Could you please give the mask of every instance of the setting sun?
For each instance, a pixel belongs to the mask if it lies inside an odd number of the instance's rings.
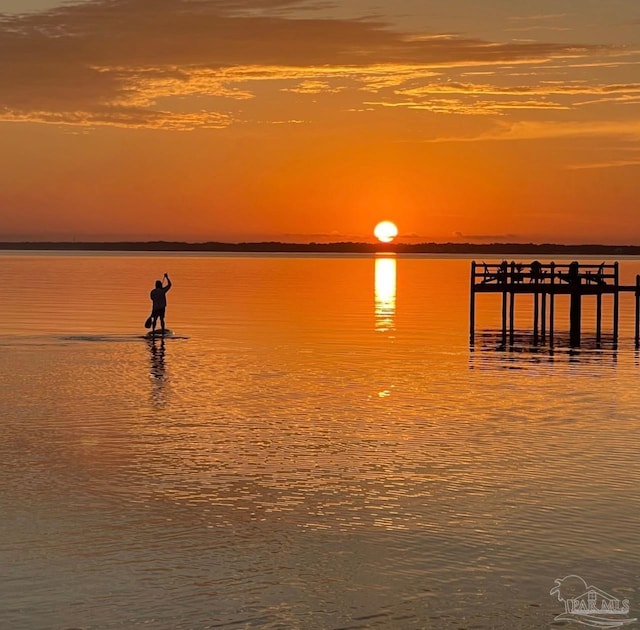
[[[398,228],[393,222],[385,220],[377,224],[374,230],[374,234],[378,240],[384,243],[388,243],[392,241],[398,234]]]

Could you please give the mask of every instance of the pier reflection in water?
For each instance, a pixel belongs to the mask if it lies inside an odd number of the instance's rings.
[[[470,344],[469,365],[471,369],[523,369],[534,366],[560,364],[578,364],[589,365],[603,369],[615,367],[618,361],[618,346],[609,338],[605,339],[605,344],[590,337],[582,340],[581,348],[571,347],[569,331],[557,334],[557,346],[534,342],[529,332],[516,331],[510,343],[504,343],[501,330],[483,330],[478,332],[475,344]]]
[[[375,258],[375,327],[377,331],[384,332],[395,330],[396,298],[396,259],[392,256],[384,256]]]

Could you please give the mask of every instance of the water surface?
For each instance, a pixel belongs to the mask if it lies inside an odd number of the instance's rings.
[[[499,304],[490,296],[479,296],[477,344],[469,349],[468,308],[469,259],[414,257],[59,254],[0,254],[3,283],[3,324],[0,333],[0,561],[3,568],[0,627],[15,628],[468,628],[548,628],[564,606],[549,594],[555,579],[574,573],[617,597],[630,599],[633,617],[640,610],[638,523],[640,512],[638,355],[633,346],[633,297],[623,295],[619,346],[592,344],[593,304],[584,303],[586,342],[582,349],[530,347],[531,308],[519,303],[516,344],[503,349],[498,342]],[[166,320],[178,337],[152,342],[142,339],[152,283],[167,270],[173,280]],[[637,260],[623,260],[620,267],[625,283],[640,272]],[[566,305],[557,304],[556,332],[566,331]],[[611,305],[605,300],[605,331]]]

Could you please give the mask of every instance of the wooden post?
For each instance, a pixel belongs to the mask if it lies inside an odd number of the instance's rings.
[[[515,309],[515,298],[514,287],[516,268],[514,260],[510,264],[510,273],[507,279],[510,288],[509,323],[510,344],[513,344],[514,340],[514,331]]]
[[[547,300],[547,296],[546,292],[542,292],[542,306],[541,329],[541,342],[544,343],[546,335],[546,320]]]
[[[579,273],[579,262],[573,261],[569,267],[569,283],[571,288],[570,299],[570,347],[579,347],[581,342],[581,279]]]
[[[617,344],[618,338],[618,334],[619,326],[618,328],[619,318],[619,263],[616,261],[614,264],[614,280],[615,290],[614,294],[613,317],[613,340],[614,344]]]
[[[507,293],[506,288],[503,288],[502,297],[502,344],[506,346],[507,328]]]
[[[539,314],[539,295],[537,291],[537,286],[533,296],[534,300],[533,326],[534,330],[534,344],[538,343]]]
[[[510,344],[513,344],[514,340],[514,336],[515,302],[515,294],[512,287],[512,289],[510,292],[510,306],[509,319],[510,323],[509,326],[510,340]]]
[[[636,275],[636,280],[635,303],[635,342],[636,350],[640,345],[640,275]]]
[[[555,263],[551,261],[550,266],[551,277],[550,282],[551,287],[550,298],[549,327],[549,342],[551,347],[553,347],[554,333],[554,315],[555,295],[554,291],[555,275]]]
[[[596,342],[599,344],[601,341],[602,314],[602,293],[598,292],[596,299]]]
[[[579,287],[572,287],[572,291],[570,297],[570,347],[579,347],[581,343],[581,296]]]
[[[473,345],[474,344],[475,322],[475,288],[476,266],[476,262],[472,260],[471,267],[471,272],[470,295],[470,344]]]

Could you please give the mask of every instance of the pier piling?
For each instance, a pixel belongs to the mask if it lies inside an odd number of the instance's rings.
[[[619,324],[619,266],[618,262],[614,262],[614,281],[615,291],[613,295],[614,302],[613,307],[613,336],[614,344],[616,344],[618,340]]]
[[[474,342],[475,322],[475,292],[474,287],[476,272],[476,265],[475,261],[472,261],[471,266],[471,275],[470,298],[470,342],[473,346]]]
[[[635,308],[635,344],[636,350],[640,345],[640,275],[636,275]]]
[[[546,335],[546,328],[547,306],[547,294],[543,292],[541,296],[542,300],[542,309],[541,328],[540,332],[541,336],[541,342],[544,343]]]

